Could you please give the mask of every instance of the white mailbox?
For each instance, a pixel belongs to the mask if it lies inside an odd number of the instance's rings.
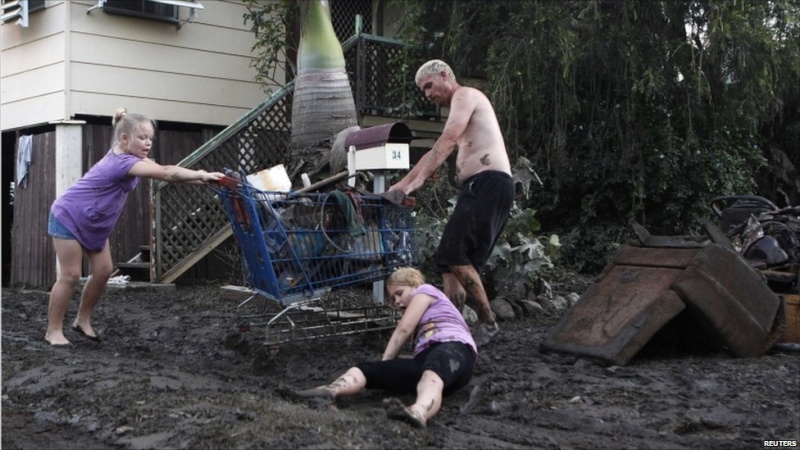
[[[345,139],[345,147],[351,155],[347,158],[350,172],[366,170],[408,169],[410,165],[409,150],[409,144],[413,138],[411,131],[405,124],[398,122],[363,129],[352,133]]]

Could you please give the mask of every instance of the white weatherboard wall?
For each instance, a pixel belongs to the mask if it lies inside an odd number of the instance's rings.
[[[185,24],[179,30],[174,24],[106,13],[100,8],[85,13],[97,1],[76,1],[67,2],[49,1],[45,10],[30,13],[28,29],[7,23],[1,26],[2,67],[0,71],[2,130],[8,130],[60,120],[68,120],[78,115],[111,116],[120,105],[158,120],[226,126],[235,121],[265,99],[266,95],[255,79],[255,71],[250,65],[254,36],[243,23],[244,7],[240,1],[200,0],[204,7],[194,22]],[[189,18],[188,8],[179,8],[181,19]]]
[[[65,9],[63,2],[45,2],[50,8],[30,14],[28,27],[24,28],[11,23],[0,25],[0,109],[0,125],[4,131],[11,129],[63,119],[66,111],[66,38],[68,34],[65,29],[64,13]]]

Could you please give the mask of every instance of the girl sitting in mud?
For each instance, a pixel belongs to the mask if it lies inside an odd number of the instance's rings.
[[[412,268],[402,268],[392,273],[387,282],[387,289],[393,306],[403,310],[403,314],[386,347],[381,361],[363,363],[352,367],[330,384],[302,391],[284,388],[283,393],[295,398],[315,398],[333,403],[337,397],[350,396],[360,393],[367,388],[376,388],[403,394],[416,393],[416,401],[407,407],[398,398],[386,398],[383,403],[388,417],[405,421],[416,427],[424,428],[428,420],[440,410],[443,396],[467,385],[471,379],[477,355],[477,348],[464,318],[444,293],[430,284],[426,284],[421,272]],[[413,358],[397,358],[398,354],[403,346],[413,335]]]

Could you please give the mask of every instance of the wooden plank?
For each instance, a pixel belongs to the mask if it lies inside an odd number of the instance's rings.
[[[639,247],[628,245],[624,245],[612,261],[613,265],[625,265],[647,267],[656,267],[683,268],[689,265],[694,258],[701,249],[696,248],[684,249]]]
[[[717,335],[726,346],[734,355],[742,357],[758,357],[771,348],[774,342],[768,342],[782,302],[753,269],[749,267],[748,263],[736,253],[713,243],[702,251],[698,255],[675,282],[672,287],[689,306],[689,312],[696,316],[699,323],[709,323],[709,331]]]
[[[26,187],[17,187],[15,191],[13,224],[12,229],[12,243],[10,281],[11,285],[30,287],[49,287],[55,280],[55,256],[52,247],[52,241],[47,234],[47,224],[50,206],[54,200],[55,188],[52,182],[54,173],[54,159],[55,131],[33,135],[32,163],[28,172]]]
[[[790,294],[780,294],[785,304],[786,318],[786,327],[785,334],[781,340],[784,342],[800,343],[800,295]]]
[[[680,274],[682,270],[666,268],[613,266],[600,281],[588,289],[548,335],[542,345],[542,349],[576,354],[600,360],[611,364],[624,365],[645,345],[656,332],[686,307],[677,294],[667,289]]]

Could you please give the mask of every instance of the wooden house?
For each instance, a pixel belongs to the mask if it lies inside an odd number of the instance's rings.
[[[56,279],[56,260],[46,228],[49,208],[53,200],[109,150],[112,136],[111,117],[119,106],[157,120],[158,128],[151,156],[158,162],[219,171],[226,164],[239,164],[253,170],[279,161],[290,121],[290,90],[277,88],[271,96],[255,79],[256,73],[251,64],[254,35],[244,21],[246,6],[238,0],[2,0],[4,22],[0,28],[0,123],[2,129],[3,285],[49,287]],[[212,252],[228,238],[219,216],[203,215],[214,201],[207,188],[142,182],[129,197],[123,215],[110,239],[113,261],[142,263],[153,282],[173,282],[179,277],[218,278],[225,275],[225,258]],[[393,36],[391,13],[385,0],[331,0],[332,19],[340,41],[354,35],[355,15],[362,15],[367,39],[375,33]],[[353,80],[354,90],[361,89],[361,111],[365,126],[389,121],[362,80]],[[356,73],[357,58],[348,55],[348,72]],[[435,119],[431,125],[421,124],[433,133],[442,127]]]

